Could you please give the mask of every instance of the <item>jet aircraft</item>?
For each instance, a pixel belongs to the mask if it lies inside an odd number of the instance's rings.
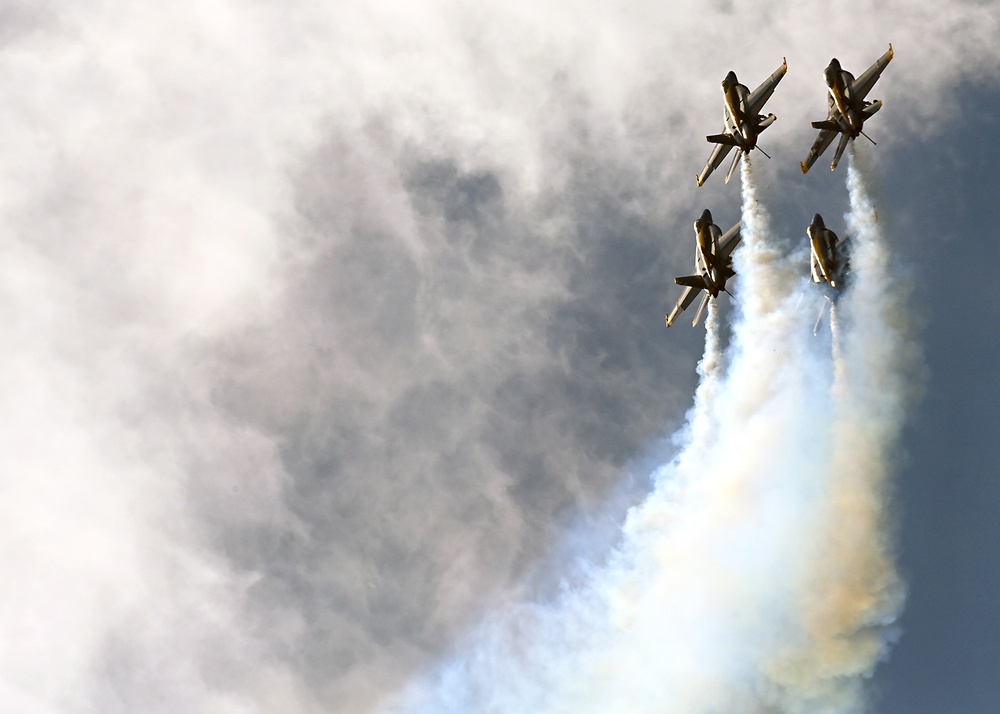
[[[703,170],[696,178],[698,185],[702,186],[711,173],[720,166],[733,147],[739,148],[724,182],[729,182],[741,157],[757,148],[767,156],[757,145],[758,135],[776,120],[774,113],[765,116],[760,113],[764,105],[787,70],[787,63],[783,58],[783,64],[751,94],[745,85],[739,83],[735,72],[730,71],[722,82],[722,89],[724,96],[724,133],[706,136],[707,141],[716,144]]]
[[[846,276],[849,269],[849,259],[846,248],[846,239],[841,239],[832,231],[826,227],[821,215],[817,213],[807,230],[810,242],[811,256],[811,271],[813,283],[826,283],[838,290],[843,288]]]
[[[691,325],[697,324],[709,299],[717,297],[719,293],[726,290],[726,281],[735,275],[732,265],[731,253],[741,239],[741,223],[736,224],[724,234],[713,221],[711,212],[706,208],[700,218],[693,223],[696,236],[695,269],[697,274],[675,278],[675,283],[686,288],[670,314],[666,318],[666,326],[670,327],[681,312],[690,306],[701,290],[705,293]]]
[[[893,49],[890,43],[888,51],[857,79],[849,72],[843,70],[837,58],[832,59],[825,71],[825,76],[828,87],[828,116],[826,120],[811,122],[814,128],[819,129],[819,133],[805,161],[800,164],[803,173],[807,172],[813,164],[825,151],[839,132],[841,136],[830,170],[836,168],[849,141],[863,135],[870,140],[863,131],[864,122],[882,108],[882,100],[866,101],[865,98],[893,57]]]

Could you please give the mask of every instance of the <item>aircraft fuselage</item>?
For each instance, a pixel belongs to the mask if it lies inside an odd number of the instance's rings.
[[[817,283],[825,282],[836,288],[842,287],[837,283],[842,281],[846,266],[846,257],[841,255],[841,247],[838,238],[834,232],[826,228],[821,215],[817,213],[807,230],[810,242],[812,280]]]
[[[745,152],[751,151],[756,145],[757,134],[752,118],[748,116],[747,111],[749,104],[749,89],[744,85],[739,83],[735,72],[730,71],[722,82],[727,118],[726,124],[731,128],[733,137],[738,148]]]
[[[718,242],[720,235],[719,229],[714,225],[710,211],[706,208],[702,215],[694,224],[698,246],[695,258],[695,268],[705,281],[706,290],[715,298],[725,288],[726,278],[722,270],[722,262],[716,258],[718,254]]]
[[[863,107],[858,107],[855,99],[851,94],[851,88],[855,80],[853,74],[842,69],[838,60],[834,57],[825,72],[830,95],[840,115],[838,122],[841,126],[844,132],[849,134],[854,138],[860,134],[864,119],[862,112]]]

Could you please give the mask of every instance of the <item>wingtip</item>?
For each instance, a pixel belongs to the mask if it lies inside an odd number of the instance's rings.
[[[787,58],[783,57],[783,61],[782,68],[783,72],[787,72]]]
[[[894,52],[891,41],[889,44],[888,57],[891,61],[894,55]]]
[[[804,162],[800,162],[800,169],[801,167],[802,174],[806,174],[809,170],[809,166]]]
[[[703,180],[700,175],[696,175],[696,182],[699,187],[703,186],[704,181]]]
[[[672,326],[672,321],[670,320],[670,316],[665,316],[665,319],[666,327],[669,328]]]

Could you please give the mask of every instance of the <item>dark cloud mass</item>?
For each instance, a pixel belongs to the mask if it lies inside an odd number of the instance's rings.
[[[598,167],[588,166],[574,179],[579,203],[562,207],[560,241],[537,233],[538,218],[506,203],[503,180],[487,168],[462,171],[451,162],[408,158],[398,162],[401,184],[419,242],[415,248],[383,228],[360,200],[338,215],[316,190],[337,183],[344,150],[321,152],[303,171],[298,197],[301,232],[323,249],[297,272],[284,307],[272,321],[232,338],[214,358],[223,381],[216,391],[218,404],[276,439],[290,481],[285,498],[301,527],[291,534],[270,529],[234,540],[244,566],[266,574],[254,589],[262,608],[278,603],[303,612],[303,656],[315,687],[337,692],[341,680],[387,656],[401,674],[425,657],[442,652],[462,626],[503,596],[531,563],[551,552],[559,531],[581,509],[597,509],[620,480],[624,469],[685,407],[669,374],[689,370],[688,359],[673,356],[661,330],[661,306],[647,298],[663,291],[662,229],[621,210],[621,182],[611,191]]]

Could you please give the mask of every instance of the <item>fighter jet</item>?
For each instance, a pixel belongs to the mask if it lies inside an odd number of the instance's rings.
[[[803,174],[807,171],[829,146],[838,132],[841,136],[830,170],[835,170],[849,141],[863,135],[871,140],[862,130],[864,122],[882,108],[881,100],[865,101],[866,97],[894,55],[891,43],[888,51],[857,79],[850,73],[842,69],[838,60],[833,58],[824,73],[828,87],[828,119],[812,122],[812,126],[820,131],[805,161],[800,164]]]
[[[817,213],[807,230],[810,242],[811,256],[811,271],[813,283],[826,283],[838,290],[843,288],[846,276],[849,270],[849,259],[846,248],[846,239],[841,239],[832,231],[826,228],[821,215]]]
[[[711,173],[719,167],[734,146],[739,149],[733,161],[725,180],[727,184],[732,177],[741,156],[748,154],[756,147],[767,156],[757,145],[758,135],[775,121],[776,117],[772,114],[764,115],[760,113],[764,105],[787,70],[787,63],[783,58],[783,64],[751,94],[745,85],[739,83],[735,73],[731,70],[722,82],[722,89],[724,96],[724,133],[706,136],[707,141],[716,145],[702,172],[696,178],[699,186],[703,185]]]
[[[847,238],[841,239],[832,231],[826,228],[821,215],[817,213],[807,230],[809,238],[811,254],[810,258],[812,279],[814,283],[826,283],[832,290],[827,291],[822,302],[813,327],[813,334],[817,335],[828,305],[832,316],[833,306],[845,284],[850,267],[846,244]]]
[[[710,297],[715,299],[721,291],[726,291],[726,281],[735,275],[732,265],[731,253],[741,239],[741,223],[736,224],[724,234],[713,221],[711,213],[707,208],[698,220],[693,223],[696,235],[695,274],[675,278],[675,283],[686,288],[670,314],[666,318],[666,326],[670,327],[681,312],[690,306],[701,290],[706,292],[693,320],[692,325],[697,324]]]

